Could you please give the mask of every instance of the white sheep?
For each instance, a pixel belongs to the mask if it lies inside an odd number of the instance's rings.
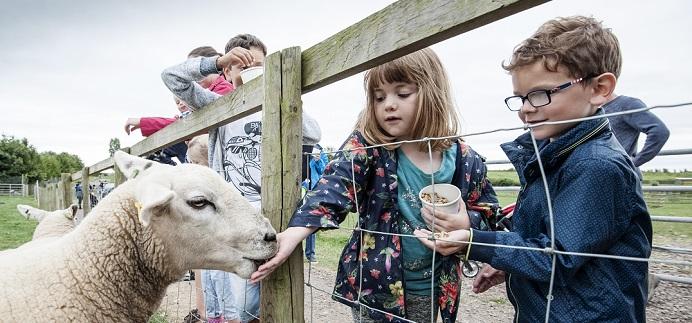
[[[158,307],[165,293],[166,287],[177,280],[190,268],[204,268],[228,271],[246,278],[257,269],[257,262],[271,257],[277,252],[276,233],[267,220],[240,195],[237,190],[209,168],[190,164],[168,166],[118,152],[114,156],[118,166],[129,180],[117,188],[99,203],[74,230],[48,243],[27,244],[18,252],[0,253],[0,270],[3,274],[0,284],[0,317],[7,322],[32,321],[73,322],[145,322]]]
[[[75,217],[78,207],[75,203],[63,210],[47,211],[26,205],[20,204],[17,207],[18,212],[28,219],[32,219],[39,222],[34,231],[32,240],[35,240],[48,237],[59,237],[75,228]]]

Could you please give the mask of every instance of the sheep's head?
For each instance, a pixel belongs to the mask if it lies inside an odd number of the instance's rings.
[[[265,218],[229,183],[209,168],[191,164],[183,164],[176,167],[157,163],[121,152],[117,152],[114,157],[117,164],[126,177],[134,180],[134,195],[140,205],[139,220],[145,226],[149,226],[157,237],[162,240],[176,265],[183,269],[194,268],[214,269],[232,272],[246,278],[257,269],[257,262],[271,257],[277,252],[276,232]]]
[[[78,207],[75,203],[66,209],[53,211],[47,211],[29,206],[28,205],[18,204],[17,209],[21,215],[28,219],[32,219],[40,222],[49,217],[63,217],[69,220],[73,220],[76,214]]]

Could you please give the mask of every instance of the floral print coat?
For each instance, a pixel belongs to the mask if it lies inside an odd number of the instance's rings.
[[[359,226],[363,231],[355,230],[341,255],[335,284],[334,299],[347,305],[355,307],[360,295],[360,303],[387,313],[369,310],[369,317],[379,321],[401,321],[392,315],[406,318],[404,283],[400,237],[392,234],[399,234],[399,221],[403,221],[397,206],[397,167],[396,152],[387,150],[381,147],[371,148],[358,131],[354,131],[340,149],[346,151],[338,153],[333,161],[327,166],[323,175],[316,187],[306,194],[304,202],[294,213],[288,226],[317,227],[327,229],[337,228],[350,212],[359,212]],[[485,230],[493,228],[498,207],[496,196],[486,176],[486,168],[481,157],[461,140],[457,148],[456,168],[452,181],[460,189],[470,215],[477,229]],[[441,316],[444,322],[454,322],[458,308],[461,271],[459,256],[442,257],[442,260],[441,271],[434,276],[441,292],[437,296]],[[360,275],[359,260],[362,261],[362,285]]]

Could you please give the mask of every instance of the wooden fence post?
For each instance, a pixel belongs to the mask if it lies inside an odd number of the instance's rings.
[[[54,183],[50,183],[50,188],[48,191],[48,199],[49,197],[48,208],[50,210],[54,210],[57,208],[58,204],[58,199],[57,197],[58,195],[56,191],[55,186],[58,184]]]
[[[89,177],[89,167],[84,167],[82,171],[81,179],[83,196],[82,205],[83,216],[86,217],[89,212],[91,207],[90,204],[90,200]]]
[[[43,208],[45,205],[45,191],[42,191],[42,189],[40,186],[39,182],[37,180],[36,188],[37,196],[36,196],[38,208],[43,209]]]
[[[59,183],[59,191],[61,203],[60,209],[65,209],[72,204],[72,195],[71,174],[69,173],[61,173],[61,179]]]
[[[301,58],[300,47],[285,49],[282,53],[272,53],[265,62],[264,83],[265,98],[262,111],[263,115],[262,134],[262,211],[277,231],[285,230],[299,198],[300,169],[302,129],[301,78],[300,70]],[[302,248],[296,248],[290,258],[262,283],[261,322],[304,322]]]
[[[28,178],[26,174],[22,174],[21,176],[22,192],[22,196],[25,197],[29,195],[28,184]]]
[[[125,181],[127,180],[124,175],[120,170],[115,163],[115,160],[113,160],[114,177],[115,187],[116,187],[120,185]],[[121,148],[121,149],[124,153],[125,152],[129,154],[130,153],[130,149],[129,147]]]

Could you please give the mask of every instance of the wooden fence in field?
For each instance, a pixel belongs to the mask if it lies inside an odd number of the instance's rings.
[[[546,0],[487,0],[465,1],[425,0],[400,0],[303,51],[298,47],[287,48],[269,55],[266,60],[264,74],[184,119],[178,121],[124,150],[134,155],[142,156],[259,111],[263,112],[262,151],[262,212],[279,232],[285,229],[300,195],[302,120],[301,95],[361,72],[378,65],[543,3]],[[301,250],[297,248],[289,260],[262,284],[261,321],[266,322],[304,322],[303,279],[303,266]],[[112,158],[107,158],[74,174],[63,174],[59,182],[43,189],[44,200],[39,206],[54,209],[66,207],[71,201],[74,180],[82,182],[84,197],[89,196],[89,177],[114,167]],[[123,176],[116,170],[116,185],[123,182]],[[89,200],[84,198],[83,205],[85,215],[89,210]]]

